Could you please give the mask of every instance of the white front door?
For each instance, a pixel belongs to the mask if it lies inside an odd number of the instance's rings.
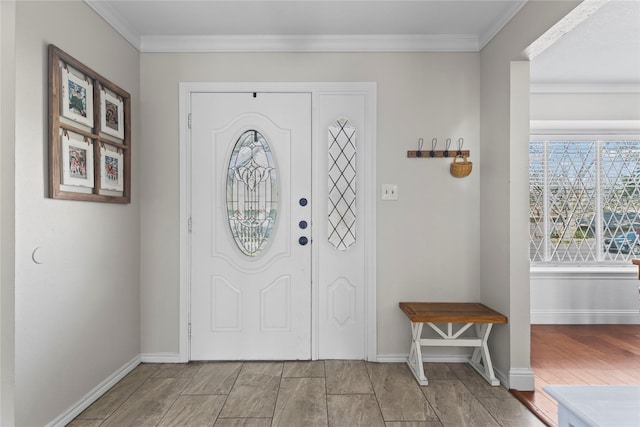
[[[192,360],[311,359],[311,94],[305,93],[191,93],[191,258],[190,317],[191,329],[190,352]]]

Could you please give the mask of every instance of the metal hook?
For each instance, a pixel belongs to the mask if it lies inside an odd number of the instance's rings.
[[[462,154],[462,150],[464,142],[464,140],[463,138],[459,138],[457,142],[458,144],[457,156]]]
[[[422,157],[422,150],[424,142],[424,140],[423,138],[419,138],[418,143],[418,150],[416,154],[417,157]]]
[[[445,144],[445,149],[443,153],[443,154],[445,158],[449,156],[449,148],[451,144],[451,138],[447,138]]]
[[[430,157],[435,157],[435,149],[437,145],[437,138],[433,138],[432,141],[430,155]]]

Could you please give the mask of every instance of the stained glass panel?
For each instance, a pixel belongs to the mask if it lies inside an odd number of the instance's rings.
[[[261,133],[255,130],[249,130],[242,134],[236,143],[230,159],[227,173],[226,198],[228,220],[232,234],[239,249],[246,255],[252,257],[258,256],[266,246],[274,229],[277,213],[278,192],[276,171],[272,153],[268,143]]]

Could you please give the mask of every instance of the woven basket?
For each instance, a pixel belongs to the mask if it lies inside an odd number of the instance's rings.
[[[472,170],[472,162],[468,161],[466,157],[461,156],[463,155],[456,155],[456,156],[450,166],[450,172],[452,176],[460,178],[468,176]],[[462,161],[458,161],[458,159],[462,159]]]

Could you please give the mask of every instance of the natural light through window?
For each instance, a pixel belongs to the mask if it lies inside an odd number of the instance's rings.
[[[576,136],[558,135],[532,135],[530,143],[530,227],[530,259],[533,265],[627,264],[629,259],[640,257],[640,135],[609,135],[605,136],[583,135]]]

